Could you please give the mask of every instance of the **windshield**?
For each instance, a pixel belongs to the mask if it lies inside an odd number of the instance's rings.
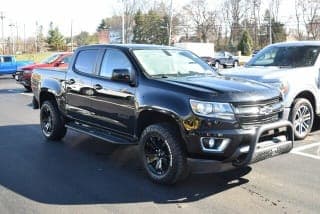
[[[258,52],[258,54],[248,62],[247,66],[269,66],[290,67],[302,67],[313,66],[315,63],[320,51],[320,46],[299,46],[279,47],[273,46],[275,47],[270,47]]]
[[[180,77],[197,75],[201,75],[216,74],[214,70],[206,63],[200,58],[190,52],[185,50],[163,49],[138,49],[133,51],[136,57],[147,73],[151,76],[156,77],[160,77],[165,78],[169,76]]]
[[[49,64],[53,62],[57,59],[59,59],[57,58],[61,55],[57,54],[53,54],[55,55],[52,55],[41,62],[44,64]]]

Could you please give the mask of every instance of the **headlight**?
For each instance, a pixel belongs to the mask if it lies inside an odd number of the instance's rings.
[[[283,81],[279,82],[269,83],[271,85],[275,87],[280,90],[283,95],[286,95],[289,91],[289,85],[287,81]]]
[[[26,74],[31,74],[32,72],[32,70],[24,70],[23,73]]]
[[[234,120],[235,118],[233,109],[229,103],[225,103],[207,102],[192,100],[190,100],[190,104],[193,112],[198,115],[206,117],[218,118],[223,119],[230,120]]]

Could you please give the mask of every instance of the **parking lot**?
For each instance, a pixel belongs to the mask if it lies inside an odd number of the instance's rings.
[[[244,169],[221,174],[199,175],[192,175],[185,181],[173,186],[163,186],[154,184],[148,180],[138,159],[136,146],[122,146],[112,145],[85,135],[70,131],[61,143],[51,143],[44,140],[39,125],[39,110],[33,110],[31,106],[32,93],[25,93],[23,87],[19,85],[9,76],[0,76],[0,213],[103,213],[141,213],[142,209],[146,213],[278,213],[319,213],[320,207],[320,128],[316,129],[307,140],[296,142],[294,148],[291,153],[261,162]]]

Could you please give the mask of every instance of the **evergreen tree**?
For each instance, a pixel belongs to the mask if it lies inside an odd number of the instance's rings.
[[[60,32],[58,28],[58,27],[53,28],[53,24],[51,21],[50,26],[50,28],[48,32],[47,42],[52,50],[56,51],[58,50],[62,50],[64,45],[65,45],[65,40],[63,36]]]
[[[134,17],[135,25],[133,29],[133,42],[136,43],[146,43],[145,34],[145,23],[144,16],[140,10],[138,10]]]
[[[239,44],[238,45],[238,50],[240,50],[242,54],[247,56],[251,55],[252,51],[253,42],[251,37],[248,31],[244,31],[242,35],[242,39],[241,37]]]

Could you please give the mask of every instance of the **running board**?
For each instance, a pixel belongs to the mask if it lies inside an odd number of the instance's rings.
[[[74,122],[64,125],[66,126],[66,127],[78,132],[89,135],[96,138],[106,141],[110,143],[124,145],[130,145],[137,144],[137,142],[128,140],[129,139],[124,139],[120,137],[116,136],[105,130],[101,130],[97,128],[90,126]]]

